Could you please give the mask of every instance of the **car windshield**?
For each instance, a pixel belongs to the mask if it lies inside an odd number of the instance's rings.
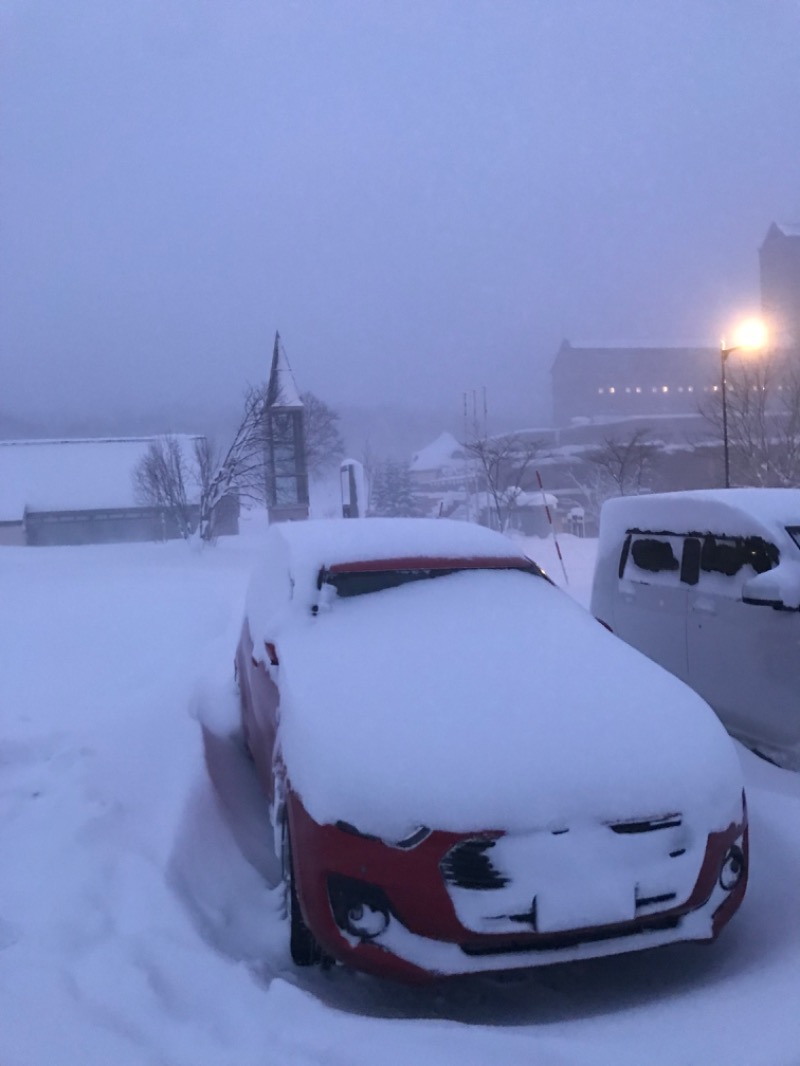
[[[503,562],[488,561],[479,563],[443,564],[431,563],[427,565],[344,570],[336,568],[319,570],[318,585],[320,589],[325,585],[333,586],[338,597],[351,597],[389,589],[413,582],[441,577],[460,572],[479,570],[514,570],[549,580],[543,570],[531,560],[518,561],[510,559]]]

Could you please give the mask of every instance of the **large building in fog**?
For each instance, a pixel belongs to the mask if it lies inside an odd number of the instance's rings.
[[[776,347],[793,348],[800,346],[800,224],[791,225],[772,223],[759,250],[761,296],[762,310]]]
[[[614,420],[639,416],[648,417],[697,415],[703,398],[719,388],[719,352],[717,348],[626,347],[578,346],[565,339],[556,356],[552,369],[553,418],[555,426],[566,427],[578,419]]]
[[[606,422],[636,417],[665,419],[669,416],[698,416],[704,399],[720,388],[719,348],[712,347],[576,345],[565,339],[557,352],[552,369],[552,394],[553,422],[556,427],[566,427],[578,420]],[[759,250],[761,301],[773,348],[800,349],[800,226],[772,223]]]

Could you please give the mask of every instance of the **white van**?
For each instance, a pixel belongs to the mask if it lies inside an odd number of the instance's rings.
[[[710,703],[731,733],[784,765],[800,768],[800,489],[720,489],[610,499],[602,508],[591,611],[620,637],[684,680]]]

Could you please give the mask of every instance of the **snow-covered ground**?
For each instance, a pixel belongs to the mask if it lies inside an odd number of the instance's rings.
[[[281,890],[270,887],[276,872],[266,844],[266,811],[248,765],[226,729],[236,708],[230,673],[248,576],[260,548],[256,524],[249,532],[197,553],[178,543],[51,549],[0,548],[0,1063],[4,1066],[225,1066],[269,1063],[284,1066],[405,1066],[412,1061],[470,1066],[496,1061],[508,1066],[742,1064],[796,1066],[800,1059],[800,776],[780,771],[742,750],[751,818],[752,883],[742,909],[714,946],[678,945],[628,956],[543,968],[509,978],[475,977],[422,989],[398,987],[344,971],[300,972],[289,963]],[[596,543],[562,537],[570,594],[587,605]],[[565,582],[551,542],[531,540],[529,550],[559,584]]]

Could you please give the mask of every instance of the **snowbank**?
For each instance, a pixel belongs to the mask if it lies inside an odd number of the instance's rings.
[[[236,719],[230,692],[231,658],[240,627],[246,583],[264,542],[257,535],[228,539],[215,549],[192,554],[179,544],[0,550],[0,714],[0,1003],[0,1061],[5,1066],[311,1066],[406,1066],[410,1062],[478,1066],[495,1060],[507,1066],[642,1066],[725,1062],[727,1066],[795,1066],[800,1045],[800,928],[796,920],[800,862],[800,778],[742,752],[750,809],[752,870],[747,900],[719,942],[710,948],[685,945],[517,975],[513,982],[476,976],[435,989],[401,989],[343,971],[301,973],[290,965],[279,891],[265,884],[259,849],[269,830],[263,800],[236,740],[221,735],[211,751],[226,753],[222,777],[189,712],[198,678],[211,675],[203,691],[218,704],[217,727]],[[572,592],[586,602],[594,542],[561,539]],[[561,581],[551,542],[532,541],[537,559]]]

